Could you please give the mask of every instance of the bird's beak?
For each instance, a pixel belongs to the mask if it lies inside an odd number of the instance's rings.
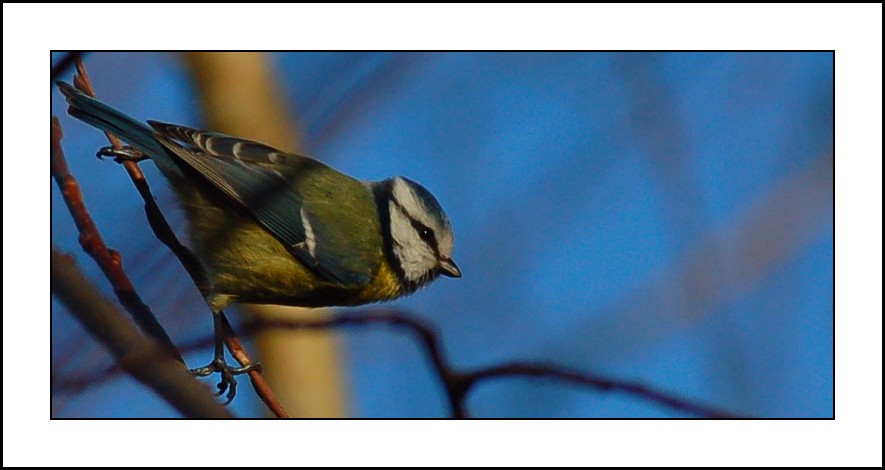
[[[458,267],[453,260],[449,259],[441,259],[440,264],[441,274],[450,277],[454,278],[458,278],[462,277],[462,272]]]

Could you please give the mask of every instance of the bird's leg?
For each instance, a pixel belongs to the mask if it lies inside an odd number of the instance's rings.
[[[125,161],[129,161],[138,162],[149,158],[142,152],[132,147],[126,146],[122,149],[118,149],[110,146],[100,148],[96,154],[96,156],[100,159],[107,157],[112,157],[116,163],[121,163]]]
[[[190,370],[191,375],[202,377],[208,376],[216,372],[220,373],[221,377],[220,382],[217,384],[218,392],[214,395],[219,396],[227,392],[225,405],[230,404],[236,395],[237,382],[235,376],[247,373],[253,370],[260,370],[260,364],[256,363],[243,367],[233,367],[227,364],[224,353],[224,331],[222,325],[221,311],[213,311],[214,336],[215,344],[213,360],[206,366]]]

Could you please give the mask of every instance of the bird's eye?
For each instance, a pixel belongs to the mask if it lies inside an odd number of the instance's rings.
[[[422,223],[410,218],[411,225],[417,233],[421,239],[427,243],[435,246],[436,243],[434,231]]]

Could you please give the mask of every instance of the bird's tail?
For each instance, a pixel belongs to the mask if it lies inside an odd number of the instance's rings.
[[[57,81],[56,84],[64,95],[69,105],[68,114],[92,126],[116,136],[155,161],[161,170],[170,170],[176,173],[181,172],[155,137],[155,131],[146,124],[135,119],[83,93],[65,82]]]

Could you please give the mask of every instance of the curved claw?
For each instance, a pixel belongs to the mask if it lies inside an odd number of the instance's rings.
[[[223,404],[225,406],[229,405],[232,402],[236,395],[237,381],[231,376],[230,388],[226,400]]]
[[[237,381],[235,376],[247,373],[254,370],[260,371],[261,367],[259,363],[254,363],[247,366],[237,368],[229,366],[223,358],[216,358],[209,364],[203,367],[192,369],[189,371],[193,376],[204,377],[216,373],[221,375],[220,381],[216,384],[217,392],[213,392],[213,396],[219,397],[226,394],[226,401],[222,404],[228,405],[232,402],[236,395],[237,387]]]
[[[228,377],[225,377],[225,375],[222,371],[222,378],[216,386],[217,392],[213,392],[213,396],[219,397],[223,395],[227,391],[229,386]]]

